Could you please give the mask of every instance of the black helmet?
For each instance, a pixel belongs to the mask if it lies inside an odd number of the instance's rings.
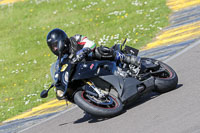
[[[47,43],[50,49],[54,54],[58,56],[59,54],[59,49],[62,54],[64,50],[67,51],[68,51],[70,43],[69,39],[67,35],[63,30],[57,28],[52,30],[48,33],[47,38]]]

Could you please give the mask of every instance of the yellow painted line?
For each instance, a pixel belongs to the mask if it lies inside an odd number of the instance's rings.
[[[188,32],[192,32],[196,30],[200,30],[199,27],[200,29],[200,22],[196,22],[195,24],[191,24],[183,26],[170,30],[165,31],[165,32],[157,37],[155,38],[160,39],[162,39],[171,37],[188,33]]]
[[[189,40],[196,38],[200,36],[200,31],[196,31],[198,32],[193,32],[185,34],[181,36],[177,36],[172,38],[159,40],[155,42],[149,44],[144,48],[142,49],[144,50],[157,47],[158,46],[163,45],[167,45],[174,44],[180,42],[182,42],[184,39],[184,41]]]
[[[200,21],[199,21],[192,23],[178,27],[175,27],[171,29],[163,31],[166,32],[175,32],[182,29],[189,29],[189,28],[197,26],[197,27],[200,26]]]
[[[199,0],[169,0],[167,3],[168,6],[174,6],[178,5],[178,6],[183,4],[188,5],[192,5],[190,4],[194,5],[192,4],[198,4],[199,2]]]
[[[198,22],[186,25],[180,27],[165,31],[160,35],[156,37],[157,41],[159,38],[160,40],[163,39],[171,38],[177,36],[181,36],[185,34],[188,34],[190,32],[196,32],[200,31],[200,21]]]
[[[163,45],[168,45],[178,43],[182,41],[190,40],[195,38],[199,38],[200,36],[200,22],[196,22],[196,23],[186,25],[176,28],[171,29],[163,32],[161,35],[157,36],[155,41],[146,45],[142,50],[145,50],[157,47]]]
[[[198,5],[200,4],[200,0],[169,0],[167,3],[167,4],[172,10],[176,11],[189,7],[193,6]]]
[[[63,100],[60,101],[56,99],[54,100],[53,100],[49,102],[43,104],[37,107],[36,107],[29,111],[22,114],[6,120],[2,123],[4,123],[15,120],[20,119],[22,119],[35,116],[46,114],[52,113],[64,110],[66,108],[66,102],[67,101]],[[67,102],[68,105],[71,105],[71,103],[69,102]]]
[[[193,39],[196,37],[191,38],[194,34],[195,33],[189,33],[191,34],[187,34],[182,36],[175,37],[171,39],[161,40],[159,40],[155,42],[149,44],[141,50],[147,50],[153,48],[155,48],[162,45],[162,46],[167,45],[174,44],[179,42],[186,41],[185,37],[186,38],[190,38],[188,40]],[[197,33],[200,35],[200,32]]]
[[[168,0],[167,3],[167,4],[172,5],[183,3],[189,2],[192,1],[200,1],[198,0]]]
[[[200,37],[200,21],[190,24],[181,26],[176,28],[170,29],[166,31],[163,31],[160,35],[155,38],[156,39],[154,42],[147,44],[144,48],[143,46],[142,51],[157,47],[163,45],[168,45],[178,43],[182,41],[185,41]],[[184,9],[185,8],[200,4],[200,0],[168,0],[167,4],[171,9],[175,11]]]
[[[166,45],[174,44],[180,42],[184,40],[184,41],[189,40],[196,38],[200,36],[200,31],[195,31],[197,32],[191,32],[180,36],[176,36],[171,38],[158,40],[154,42],[147,44],[147,46],[142,49],[145,50],[157,47],[157,46]]]
[[[23,0],[2,0],[1,2],[0,0],[0,4],[5,4],[14,3],[20,1],[25,1]]]

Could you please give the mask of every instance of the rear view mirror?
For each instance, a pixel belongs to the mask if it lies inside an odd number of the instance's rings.
[[[46,98],[48,95],[48,90],[43,90],[40,95],[41,98]]]

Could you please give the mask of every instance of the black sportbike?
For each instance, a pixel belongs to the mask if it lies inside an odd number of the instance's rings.
[[[141,62],[139,66],[132,65],[113,61],[105,60],[82,61],[75,64],[70,61],[66,55],[63,61],[59,55],[59,60],[51,66],[51,74],[55,82],[51,86],[48,90],[43,90],[41,93],[41,97],[44,98],[48,96],[48,92],[51,88],[56,87],[56,95],[59,100],[64,99],[76,104],[82,109],[88,113],[96,116],[105,117],[112,117],[117,115],[121,113],[125,105],[136,100],[146,93],[153,91],[161,93],[167,92],[176,88],[178,82],[178,78],[176,73],[171,67],[164,63],[160,61],[154,59],[148,58],[141,58]],[[138,50],[128,46],[124,46],[123,51],[122,48],[125,42],[121,45],[117,44],[112,47],[115,51],[120,51],[127,54],[133,54],[137,56]]]

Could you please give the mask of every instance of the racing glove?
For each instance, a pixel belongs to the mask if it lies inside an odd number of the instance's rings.
[[[89,48],[84,48],[80,50],[76,53],[76,54],[74,58],[72,59],[72,63],[76,63],[82,61],[91,51],[91,49]]]

